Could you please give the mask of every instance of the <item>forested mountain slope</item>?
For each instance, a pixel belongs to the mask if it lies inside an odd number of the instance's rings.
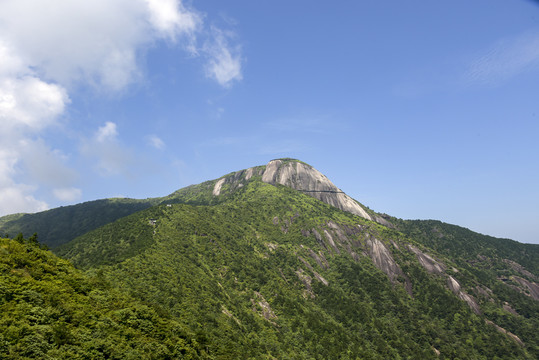
[[[214,205],[165,204],[137,213],[89,233],[58,249],[59,253],[86,269],[100,269],[106,278],[134,296],[170,315],[188,327],[212,357],[233,359],[248,354],[254,358],[267,354],[277,358],[436,358],[438,350],[443,358],[534,358],[537,354],[536,336],[529,319],[523,318],[518,340],[501,332],[492,324],[487,323],[479,303],[477,315],[464,297],[472,298],[474,303],[478,303],[472,288],[480,285],[479,280],[448,258],[432,251],[433,261],[443,267],[439,272],[431,272],[420,263],[416,251],[426,255],[426,249],[419,243],[399,232],[327,205],[316,199],[283,186],[273,186],[254,180],[239,189],[227,201]],[[455,293],[448,284],[452,279],[463,287]],[[503,312],[501,301],[493,294],[494,308]]]
[[[68,262],[41,248],[33,238],[26,240],[19,236],[16,240],[0,238],[0,359],[7,359],[168,359],[190,354],[198,355],[196,344],[190,344],[191,340],[182,333],[182,325],[157,312],[152,308],[117,290],[99,274],[88,275],[76,269]]]
[[[120,218],[161,203],[183,203],[197,205],[213,205],[227,200],[235,191],[254,179],[262,180],[267,183],[285,185],[314,197],[337,208],[383,223],[385,220],[356,201],[337,188],[329,179],[311,166],[295,159],[274,159],[264,166],[258,166],[234,172],[217,179],[186,187],[164,197],[141,200],[123,198],[105,199],[87,202],[75,205],[57,208],[33,214],[16,214],[0,217],[0,235],[21,233],[25,236],[30,236],[36,232],[40,235],[40,241],[53,249],[74,239],[74,238]]]
[[[537,281],[537,247],[486,237],[461,228],[437,222],[405,221],[377,214],[350,198],[309,165],[290,159],[280,159],[269,164],[232,173],[218,179],[182,189],[160,200],[158,204],[95,228],[56,248],[55,252],[86,272],[80,274],[117,290],[107,296],[120,297],[148,307],[166,327],[171,322],[182,328],[166,346],[168,359],[187,354],[193,358],[234,359],[241,358],[272,359],[539,359],[538,319],[539,307],[534,291]],[[9,339],[9,347],[21,346],[15,335]],[[183,344],[183,353],[175,352],[172,342]],[[70,329],[77,329],[78,323],[69,322]],[[29,307],[19,315],[28,316]],[[459,242],[466,250],[459,252]],[[57,346],[49,339],[49,347]]]
[[[82,234],[133,213],[147,208],[159,202],[159,199],[140,200],[121,198],[115,198],[92,201],[70,206],[61,207],[33,214],[22,214],[10,215],[0,218],[0,235],[10,235],[14,236],[20,233],[27,237],[37,232],[41,242],[53,248],[69,241]]]

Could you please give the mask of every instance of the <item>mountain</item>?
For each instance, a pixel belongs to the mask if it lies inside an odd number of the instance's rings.
[[[539,246],[484,236],[460,227],[435,221],[407,221],[376,213],[348,196],[312,166],[293,159],[276,159],[267,164],[231,173],[218,179],[181,189],[163,198],[146,200],[139,211],[126,211],[118,216],[96,214],[104,224],[84,222],[84,217],[74,213],[70,219],[86,226],[59,241],[47,240],[57,255],[70,260],[78,269],[71,269],[85,285],[85,294],[91,293],[94,285],[106,299],[122,298],[127,308],[145,306],[162,328],[139,333],[139,338],[125,336],[119,347],[134,347],[129,341],[165,342],[161,353],[148,354],[137,348],[139,358],[286,359],[455,359],[539,359],[539,340],[536,330],[539,324],[538,271]],[[11,285],[0,292],[0,333],[4,333],[19,317],[28,322],[32,314],[27,298],[15,295]],[[47,355],[54,357],[59,345],[37,326],[56,323],[52,317],[44,322],[33,323],[26,332],[8,332],[11,336],[0,339],[0,349],[14,358],[29,336],[41,334]],[[91,334],[84,323],[66,315],[66,342],[61,346],[76,347],[84,344],[77,334]],[[34,261],[22,260],[2,267],[3,285],[20,273],[29,274],[28,281],[35,280]],[[33,215],[34,227],[22,221],[16,224],[27,226],[27,234],[40,231],[42,213]],[[15,230],[15,222],[25,217],[0,220],[0,232],[7,223]],[[53,284],[42,283],[37,292],[54,292]],[[21,305],[16,316],[9,316],[14,299]],[[22,281],[16,291],[36,290]],[[60,214],[61,209],[50,210],[47,215]],[[90,206],[84,216],[94,216]],[[59,262],[64,261],[39,249]],[[182,329],[170,335],[170,328]],[[11,254],[7,244],[2,252]],[[73,303],[89,301],[81,297]],[[60,221],[56,226],[68,228]],[[24,258],[25,250],[17,252]]]
[[[118,198],[92,201],[70,206],[61,207],[33,214],[16,214],[0,217],[0,234],[5,235],[22,233],[28,237],[35,232],[39,233],[40,241],[52,248],[68,242],[76,237],[120,218],[149,207],[159,202],[159,198],[153,199],[141,200]]]
[[[131,359],[152,358],[156,353],[158,358],[178,358],[183,355],[196,352],[189,339],[181,334],[181,325],[137,300],[116,290],[99,275],[88,275],[74,268],[72,264],[40,248],[34,238],[0,239],[0,359]]]
[[[238,189],[254,178],[273,185],[280,184],[312,196],[324,202],[337,208],[386,225],[390,225],[382,216],[371,211],[336,187],[327,177],[311,166],[298,160],[286,158],[271,161],[265,166],[259,166],[231,173],[216,180],[206,182],[181,189],[165,197],[140,200],[124,198],[103,199],[65,207],[61,207],[33,214],[16,214],[0,217],[0,234],[16,234],[21,233],[25,236],[30,236],[35,232],[39,233],[40,242],[54,248],[70,241],[79,236],[99,227],[136,212],[161,203],[183,203],[197,205],[213,205],[225,200]]]

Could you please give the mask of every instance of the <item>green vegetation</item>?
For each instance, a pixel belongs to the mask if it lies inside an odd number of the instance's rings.
[[[101,273],[107,281],[161,313],[166,314],[184,326],[188,333],[207,353],[209,358],[224,359],[246,358],[337,359],[438,358],[433,348],[441,352],[443,358],[510,359],[533,359],[535,350],[524,348],[486,323],[446,288],[444,279],[427,274],[410,251],[393,249],[395,256],[402,265],[405,275],[412,279],[414,297],[410,297],[400,283],[392,284],[385,273],[375,267],[370,257],[362,256],[356,262],[340,243],[340,255],[319,242],[312,233],[306,236],[305,230],[330,230],[328,222],[351,226],[359,224],[388,246],[390,239],[402,244],[409,240],[403,234],[333,208],[313,198],[282,186],[273,186],[255,181],[237,191],[225,201],[212,206],[179,204],[161,205],[132,215],[77,239],[57,250],[91,273]],[[357,253],[363,250],[365,233],[347,235],[357,242]],[[309,252],[326,254],[327,267],[318,264]],[[315,273],[328,282],[327,286],[316,278]]]
[[[39,234],[41,242],[53,248],[68,242],[78,236],[130,214],[147,208],[158,203],[159,199],[138,200],[123,198],[114,198],[87,202],[70,206],[61,207],[34,214],[22,214],[10,215],[0,218],[0,235],[12,235],[21,233],[25,236],[29,236],[35,232]]]
[[[35,235],[26,240],[20,234],[15,240],[0,240],[0,358],[179,359],[539,359],[539,304],[524,284],[537,282],[539,247],[481,235],[462,228],[433,221],[407,221],[385,217],[396,227],[389,228],[335,208],[287,187],[262,183],[258,167],[247,182],[245,170],[231,173],[222,180],[219,195],[212,194],[218,179],[182,189],[164,198],[148,200],[109,200],[53,210],[30,217],[19,215],[0,219],[0,229],[5,232],[6,224],[25,226],[27,236],[42,227],[46,215],[66,234],[58,240],[46,238],[56,254],[71,261],[77,267],[40,247]],[[433,272],[419,258],[418,251],[442,268]],[[447,281],[458,281],[460,294],[451,291]],[[473,312],[469,302],[478,304],[480,311]]]
[[[539,273],[539,246],[532,244],[523,244],[513,240],[497,238],[480,234],[459,226],[449,224],[434,220],[400,220],[394,219],[398,226],[399,230],[427,246],[441,253],[453,258],[462,265],[480,260],[477,256],[485,256],[496,260],[509,259],[520,264],[533,273]]]
[[[0,238],[0,359],[168,359],[191,355],[196,358],[204,352],[196,352],[197,344],[185,337],[182,325],[156,312],[153,308],[117,291],[101,275],[89,276],[76,269],[68,262],[39,247],[34,237],[26,241],[20,235],[14,240]]]
[[[539,355],[539,339],[537,332],[539,325],[539,305],[537,300],[528,295],[528,289],[512,279],[516,276],[532,282],[537,282],[539,270],[539,245],[524,244],[508,239],[501,239],[476,233],[465,228],[432,220],[395,220],[394,223],[398,224],[398,228],[410,237],[426,246],[451,259],[458,265],[460,272],[467,276],[462,279],[467,282],[470,290],[474,290],[486,318],[507,330],[517,334],[532,352]],[[477,286],[487,290],[487,294],[478,293]],[[518,315],[513,314],[506,309],[514,310]]]

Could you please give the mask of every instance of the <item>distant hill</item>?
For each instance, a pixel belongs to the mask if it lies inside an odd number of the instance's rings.
[[[52,248],[67,242],[89,231],[133,213],[147,208],[159,202],[159,199],[138,200],[123,198],[115,198],[92,201],[74,205],[57,208],[33,214],[18,214],[5,216],[0,218],[0,235],[9,235],[14,236],[21,232],[27,238],[37,231],[41,242]]]
[[[102,226],[94,223],[56,241],[51,239],[56,254],[73,262],[80,276],[98,280],[107,286],[87,282],[86,295],[96,286],[108,297],[119,297],[148,307],[166,328],[171,321],[181,330],[160,356],[140,352],[140,358],[177,358],[228,359],[440,359],[539,359],[539,340],[536,329],[539,325],[538,246],[484,236],[460,227],[435,221],[407,221],[376,213],[345,194],[312,166],[293,159],[276,159],[265,165],[234,172],[217,179],[188,187],[162,198],[116,205],[124,213],[120,215],[102,201]],[[11,263],[3,268],[7,280],[28,265]],[[9,349],[22,347],[24,336],[15,334],[4,342]],[[15,317],[29,318],[32,308],[23,306]],[[68,317],[65,325],[77,334],[79,323]],[[41,240],[39,228],[22,221],[30,233],[37,232]],[[177,353],[171,343],[184,344],[185,352]],[[74,222],[84,223],[81,213],[72,212]],[[50,338],[44,338],[50,349],[58,345]],[[171,336],[164,330],[159,333],[163,342]],[[92,216],[94,209],[89,205],[85,216]],[[24,215],[0,224],[21,221]],[[156,333],[150,332],[146,341],[152,342]],[[133,346],[128,339],[118,347]],[[56,285],[42,284],[42,290]],[[27,284],[20,283],[21,291],[25,291]],[[38,328],[31,328],[29,334],[37,333]],[[57,226],[68,228],[61,220]]]

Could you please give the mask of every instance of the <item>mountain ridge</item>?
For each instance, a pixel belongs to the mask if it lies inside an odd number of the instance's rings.
[[[238,358],[352,358],[423,358],[532,359],[539,356],[539,340],[535,331],[539,324],[539,302],[536,298],[538,246],[509,242],[475,233],[469,230],[440,222],[403,220],[384,215],[385,224],[376,220],[377,214],[353,200],[370,218],[334,206],[339,199],[320,199],[305,190],[340,191],[331,181],[309,165],[293,159],[276,159],[269,162],[270,166],[258,166],[230,173],[219,178],[184,188],[162,198],[116,202],[123,214],[101,226],[86,226],[78,236],[54,248],[55,252],[91,276],[99,276],[126,295],[181,324],[183,338],[190,338],[199,358],[233,359]],[[146,206],[134,211],[133,206]]]
[[[274,185],[279,184],[290,187],[296,190],[313,194],[315,198],[338,208],[386,225],[390,225],[382,216],[366,209],[363,205],[351,198],[334,185],[330,180],[313,167],[299,160],[288,158],[270,160],[267,165],[256,166],[233,172],[216,179],[185,187],[163,197],[143,199],[117,198],[95,200],[73,205],[60,207],[33,214],[16,214],[0,217],[0,233],[7,234],[16,234],[21,233],[25,236],[29,236],[36,232],[40,235],[40,240],[52,248],[59,246],[86,232],[111,222],[119,218],[160,203],[213,204],[224,200],[226,196],[239,188],[252,179],[261,177],[264,182]],[[63,229],[55,231],[54,223],[72,224],[69,229]],[[292,168],[299,166],[299,171]],[[87,219],[94,219],[89,224]],[[112,212],[110,204],[115,208]]]

